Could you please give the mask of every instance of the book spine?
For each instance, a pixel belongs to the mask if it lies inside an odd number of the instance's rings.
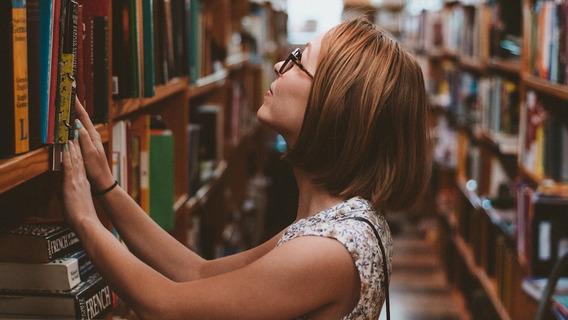
[[[39,1],[40,21],[39,49],[40,67],[40,107],[41,129],[41,143],[48,143],[48,128],[49,106],[50,78],[51,67],[52,47],[53,25],[54,0],[45,0]]]
[[[76,299],[76,305],[77,317],[84,319],[89,319],[102,318],[113,310],[114,295],[110,288],[102,279],[99,275],[93,275],[88,281],[93,281],[93,284],[86,290],[79,293]]]
[[[53,26],[51,49],[51,59],[49,79],[49,99],[47,125],[47,136],[46,143],[54,143],[55,135],[55,118],[57,83],[59,69],[58,69],[60,38],[60,28],[61,4],[62,0],[54,0],[53,13],[53,19],[51,22]]]
[[[27,32],[28,78],[28,101],[29,105],[28,110],[29,146],[29,150],[36,149],[41,146],[42,141],[41,132],[41,120],[40,97],[40,53],[39,22],[39,0],[26,0],[27,20]]]
[[[94,123],[103,123],[108,120],[109,108],[109,90],[108,63],[109,59],[108,44],[108,17],[104,16],[94,17],[93,28],[93,51],[93,66],[94,88],[93,92],[94,112]]]
[[[28,98],[27,40],[27,25],[26,4],[25,0],[12,0],[12,15],[13,31],[12,35],[13,53],[13,79],[14,101],[14,126],[15,144],[14,148],[15,154],[18,154],[29,151],[29,128],[28,124],[29,120],[28,109],[29,109]]]
[[[69,109],[69,116],[68,139],[73,141],[74,137],[75,126],[76,112],[76,105],[78,78],[78,53],[79,41],[78,34],[79,24],[78,26],[79,18],[79,4],[74,0],[70,2],[71,10],[71,17],[70,21],[72,42],[72,54],[73,58],[72,69],[72,74],[71,95]]]
[[[154,34],[153,11],[153,0],[142,1],[143,9],[143,37],[144,59],[144,97],[152,97],[155,95],[154,86],[155,81],[154,58]]]
[[[53,238],[47,240],[46,244],[48,256],[49,260],[60,258],[71,252],[80,246],[80,241],[77,235],[73,232],[67,229],[66,230],[68,231]]]

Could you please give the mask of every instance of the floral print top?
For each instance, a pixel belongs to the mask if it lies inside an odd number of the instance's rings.
[[[368,201],[358,197],[350,199],[307,218],[299,220],[290,225],[279,241],[278,245],[301,236],[321,236],[335,239],[342,243],[349,252],[354,262],[361,280],[360,298],[358,303],[351,313],[345,316],[342,320],[369,319],[377,319],[379,315],[385,300],[385,288],[383,288],[384,274],[381,250],[373,230],[365,223],[348,217],[362,217],[368,219],[375,225],[386,251],[388,262],[389,276],[392,269],[392,240],[390,230],[383,214],[377,213]],[[308,315],[299,319],[309,319]]]

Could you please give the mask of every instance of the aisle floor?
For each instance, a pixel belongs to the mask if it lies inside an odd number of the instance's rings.
[[[389,223],[393,232],[394,247],[393,268],[390,287],[391,307],[391,319],[398,320],[469,320],[470,317],[459,294],[448,284],[445,273],[437,254],[433,238],[434,232],[434,225],[426,220],[406,217],[398,217],[392,219]],[[381,315],[380,320],[386,319],[384,311]]]

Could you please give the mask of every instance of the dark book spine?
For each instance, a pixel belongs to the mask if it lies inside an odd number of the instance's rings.
[[[84,319],[89,319],[102,318],[112,311],[114,303],[113,293],[110,288],[102,279],[97,273],[86,281],[93,282],[83,291],[78,293],[76,300],[77,317]]]
[[[99,123],[103,123],[108,120],[109,106],[109,98],[108,59],[108,17],[96,16],[98,17],[94,17],[93,34],[94,39],[93,44],[94,49],[93,53],[94,81],[94,122]]]
[[[64,229],[63,231],[46,239],[47,251],[49,260],[60,258],[73,251],[80,247],[80,242],[78,236],[73,232],[69,229]]]
[[[0,2],[0,40],[6,47],[0,52],[0,66],[3,71],[0,77],[0,98],[2,102],[8,104],[10,108],[4,108],[5,111],[0,118],[0,155],[8,156],[29,151],[28,112],[28,82],[27,59],[27,40],[26,9],[25,0],[15,0],[9,1],[5,0]]]
[[[72,69],[73,81],[71,87],[71,97],[69,107],[69,126],[68,139],[73,141],[74,137],[76,113],[75,107],[77,94],[78,70],[78,43],[79,41],[78,36],[79,4],[75,1],[70,1],[71,17],[70,22],[72,41],[73,66]]]

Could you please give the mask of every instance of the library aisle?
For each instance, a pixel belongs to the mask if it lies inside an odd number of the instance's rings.
[[[448,283],[445,273],[435,248],[435,241],[432,235],[435,234],[435,223],[429,223],[428,218],[421,219],[415,215],[405,214],[399,214],[395,216],[388,216],[389,223],[393,234],[394,246],[393,269],[390,288],[391,310],[391,318],[398,320],[469,320],[470,317],[460,296]],[[386,315],[383,311],[379,320],[386,320]]]

